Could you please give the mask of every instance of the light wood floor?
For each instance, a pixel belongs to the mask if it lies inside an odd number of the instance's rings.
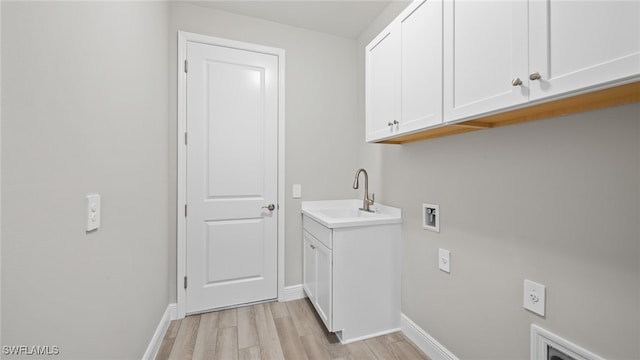
[[[161,344],[156,360],[173,359],[284,359],[292,360],[309,359],[409,359],[429,360],[427,356],[416,347],[400,332],[390,334],[353,343],[342,345],[334,334],[328,332],[307,298],[288,302],[274,302],[192,316],[172,322]]]

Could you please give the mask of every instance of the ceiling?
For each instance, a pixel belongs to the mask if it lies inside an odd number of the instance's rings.
[[[390,4],[392,0],[260,0],[256,1],[234,0],[215,0],[211,1],[188,1],[193,4],[247,16],[260,18],[279,23],[349,38],[357,38],[370,23]]]

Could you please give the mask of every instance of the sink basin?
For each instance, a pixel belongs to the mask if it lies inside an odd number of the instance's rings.
[[[369,226],[388,224],[401,223],[401,209],[387,206],[380,204],[375,204],[371,207],[375,212],[367,212],[358,209],[362,206],[362,200],[351,199],[347,200],[306,201],[302,202],[301,212],[329,228]]]
[[[328,217],[336,219],[352,218],[367,217],[374,217],[377,215],[374,213],[368,212],[357,209],[359,208],[351,209],[346,209],[335,208],[337,209],[332,209],[316,210],[321,214]]]

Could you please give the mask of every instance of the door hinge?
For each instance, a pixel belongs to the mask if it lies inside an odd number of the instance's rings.
[[[187,217],[187,204],[185,204],[184,209],[184,213],[185,215],[183,216]]]
[[[187,276],[184,276],[184,289],[187,289]]]
[[[187,73],[188,73],[188,61],[186,58],[184,61],[184,72]]]
[[[187,145],[188,141],[187,131],[186,133],[185,131],[184,138],[184,144]]]

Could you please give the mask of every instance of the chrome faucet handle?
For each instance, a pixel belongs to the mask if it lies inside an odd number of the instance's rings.
[[[367,199],[367,202],[370,204],[368,205],[373,205],[375,200],[375,193],[372,193],[372,194],[371,198]]]

